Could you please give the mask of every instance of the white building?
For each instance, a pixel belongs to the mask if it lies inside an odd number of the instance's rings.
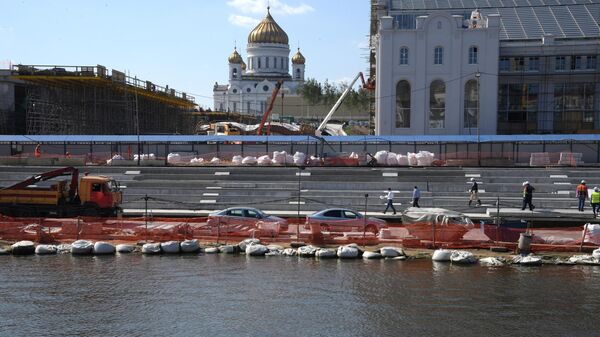
[[[465,135],[484,134],[597,132],[600,127],[600,3],[596,1],[548,0],[530,1],[508,1],[474,0],[456,2],[445,0],[376,0],[377,33],[372,37],[372,48],[375,53],[376,95],[375,134],[442,134]]]
[[[287,96],[297,96],[297,89],[304,82],[305,74],[305,59],[299,49],[291,59],[291,70],[289,56],[290,52],[288,35],[275,21],[271,16],[268,7],[266,16],[250,33],[248,38],[246,63],[235,47],[228,59],[229,67],[229,77],[228,84],[215,84],[213,91],[214,109],[220,111],[228,111],[246,114],[263,115],[277,82],[283,80],[283,86],[279,93]]]
[[[377,99],[376,134],[476,134],[478,103],[477,87],[482,92],[479,103],[480,119],[487,121],[481,124],[481,132],[486,134],[495,133],[496,128],[497,84],[499,41],[499,17],[495,15],[476,18],[465,27],[463,17],[440,12],[425,16],[418,16],[415,29],[397,30],[394,26],[394,19],[390,16],[380,17],[379,44],[377,54],[377,76],[376,95]]]

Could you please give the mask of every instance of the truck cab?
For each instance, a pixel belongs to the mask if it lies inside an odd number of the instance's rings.
[[[122,193],[120,190],[119,184],[112,178],[105,176],[83,176],[80,181],[79,192],[79,196],[82,206],[86,207],[102,209],[114,209],[118,208],[122,201]]]

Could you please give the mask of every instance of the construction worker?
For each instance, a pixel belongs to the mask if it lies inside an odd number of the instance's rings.
[[[584,209],[585,202],[588,196],[588,191],[585,180],[581,180],[581,183],[577,186],[576,191],[576,196],[578,199],[578,210],[583,213]]]
[[[420,208],[418,202],[421,196],[421,193],[418,187],[416,186],[415,185],[413,190],[412,197],[412,207],[415,207]]]
[[[600,211],[600,190],[598,187],[594,187],[593,191],[591,194],[591,205],[593,210],[594,216],[595,219],[597,216],[597,212]]]
[[[481,206],[481,202],[478,196],[478,185],[474,178],[470,178],[470,181],[472,185],[469,191],[470,196],[469,199],[469,206],[471,206],[472,202],[472,201],[476,201],[477,206]]]
[[[533,211],[535,207],[532,203],[533,191],[536,189],[527,181],[526,180],[523,184],[523,199],[522,210],[525,210],[526,206],[529,206],[530,211]]]
[[[34,150],[34,154],[35,158],[40,158],[42,154],[41,145],[41,143],[38,143],[35,148]]]

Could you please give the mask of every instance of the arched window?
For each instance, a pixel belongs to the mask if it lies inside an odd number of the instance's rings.
[[[397,83],[396,90],[396,128],[410,128],[411,106],[411,87],[408,81],[402,80]]]
[[[258,68],[260,69],[262,66],[261,62],[261,58],[259,56],[258,59]]]
[[[445,128],[445,98],[446,94],[445,87],[445,83],[440,80],[436,80],[431,83],[430,87],[429,126],[431,128]]]
[[[266,68],[270,68],[269,63],[269,57],[266,57]]]
[[[233,68],[232,73],[232,78],[237,78],[237,68]]]
[[[468,57],[468,63],[471,64],[478,64],[478,47],[476,46],[472,46],[469,48]]]
[[[296,71],[296,79],[300,79],[301,75],[301,73],[300,69],[297,68]]]
[[[440,46],[436,46],[434,50],[434,64],[439,65],[443,64],[443,47]]]
[[[472,128],[477,127],[478,104],[477,81],[473,79],[470,80],[465,83],[464,102],[464,128]]]
[[[407,65],[408,63],[408,48],[406,47],[402,47],[400,50],[400,65]]]

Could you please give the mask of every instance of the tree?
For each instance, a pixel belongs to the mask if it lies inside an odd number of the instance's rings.
[[[347,82],[339,85],[335,85],[327,80],[322,84],[314,79],[310,78],[299,88],[299,94],[303,96],[304,100],[311,105],[319,105],[319,104],[331,106],[337,101],[344,91],[348,86]],[[347,108],[363,110],[368,109],[369,103],[369,92],[361,87],[358,91],[353,88],[348,94],[343,104]]]

